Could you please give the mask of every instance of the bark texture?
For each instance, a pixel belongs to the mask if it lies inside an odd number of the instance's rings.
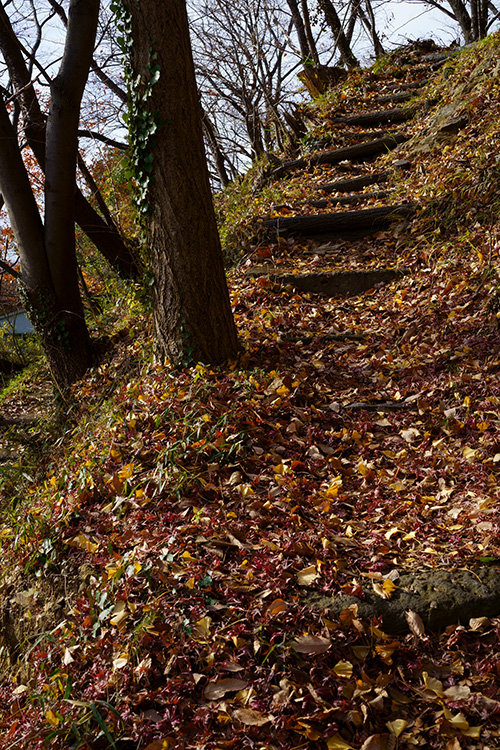
[[[218,363],[235,356],[238,351],[237,335],[231,311],[203,144],[201,110],[196,86],[185,2],[181,0],[159,3],[154,0],[126,0],[126,5],[132,15],[133,43],[132,64],[135,74],[148,81],[151,56],[156,53],[155,63],[160,67],[160,77],[153,87],[151,97],[145,106],[157,116],[158,129],[151,144],[153,169],[148,198],[150,209],[147,226],[151,265],[155,280],[154,291],[154,323],[156,347],[159,355],[184,364],[195,362]]]

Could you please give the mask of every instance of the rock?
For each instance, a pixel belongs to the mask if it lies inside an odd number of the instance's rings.
[[[500,569],[496,567],[483,567],[473,571],[465,570],[424,570],[403,573],[394,581],[398,587],[391,598],[386,600],[378,596],[370,585],[363,586],[363,598],[341,595],[333,598],[312,594],[306,598],[305,604],[312,608],[325,610],[330,615],[337,616],[345,609],[354,604],[358,604],[358,612],[361,619],[369,620],[375,616],[381,616],[384,630],[390,633],[398,633],[408,629],[405,613],[409,611],[417,612],[428,630],[436,631],[453,624],[466,624],[471,618],[500,616]]]

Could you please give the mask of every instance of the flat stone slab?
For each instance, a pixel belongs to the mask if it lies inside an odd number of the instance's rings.
[[[248,275],[255,276],[268,275],[273,282],[285,285],[291,285],[300,291],[308,293],[321,294],[332,297],[343,296],[353,296],[369,290],[381,283],[387,283],[404,276],[406,272],[401,269],[378,269],[363,271],[342,271],[329,273],[325,272],[319,273],[277,273],[268,267],[263,266],[248,270]]]
[[[408,630],[405,613],[411,611],[418,613],[428,630],[437,631],[454,624],[467,623],[471,618],[500,616],[500,567],[483,567],[476,570],[424,570],[403,573],[394,582],[397,587],[390,599],[384,599],[376,594],[371,585],[363,585],[363,598],[355,596],[342,595],[334,597],[327,597],[317,594],[309,594],[303,602],[309,607],[326,611],[331,615],[336,616],[353,604],[358,605],[358,616],[364,620],[369,620],[376,616],[382,617],[384,631],[391,633],[396,633]]]

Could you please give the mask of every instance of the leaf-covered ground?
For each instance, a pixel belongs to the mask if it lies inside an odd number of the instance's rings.
[[[361,240],[258,242],[230,278],[233,309],[245,350],[240,360],[221,370],[198,365],[180,372],[151,362],[148,321],[124,331],[103,363],[75,388],[73,410],[39,467],[4,468],[1,538],[5,564],[1,604],[3,677],[0,688],[0,748],[230,749],[383,750],[398,748],[500,748],[500,618],[473,617],[436,633],[426,631],[417,615],[408,612],[408,631],[386,634],[381,621],[361,621],[355,604],[337,617],[309,605],[309,593],[363,595],[363,587],[372,586],[380,599],[394,597],[402,572],[475,569],[500,562],[498,468],[500,464],[500,339],[496,312],[500,242],[497,192],[499,123],[498,40],[494,38],[447,63],[428,94],[439,103],[406,128],[417,137],[384,160],[409,158],[411,173],[400,173],[390,190],[421,206],[415,220]],[[356,297],[333,299],[303,294],[246,272],[262,261],[303,270],[397,266],[409,271],[402,280]],[[431,133],[436,109],[452,101],[456,87],[480,68],[474,88],[461,96],[469,123],[445,143],[431,140],[428,150],[414,150]],[[313,182],[337,180],[339,170],[324,166],[289,176],[279,188],[285,203],[288,191],[310,197]],[[253,198],[254,216],[262,214],[265,192]],[[367,84],[361,75],[348,85],[361,92]]]

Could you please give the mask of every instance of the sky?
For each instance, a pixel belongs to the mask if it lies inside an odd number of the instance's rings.
[[[394,45],[404,43],[407,38],[427,38],[431,37],[444,44],[448,44],[459,38],[458,25],[454,24],[448,16],[438,10],[425,7],[422,3],[399,2],[392,1],[382,5],[378,12],[378,19],[381,29],[391,40]]]
[[[377,28],[383,44],[388,49],[406,44],[409,40],[433,38],[439,45],[446,46],[460,39],[459,27],[448,16],[436,9],[428,8],[422,3],[414,2],[397,1],[393,0],[389,2],[374,2],[376,12]],[[367,55],[372,55],[373,51],[367,37],[360,39],[357,44],[358,54],[362,59],[365,49]]]

